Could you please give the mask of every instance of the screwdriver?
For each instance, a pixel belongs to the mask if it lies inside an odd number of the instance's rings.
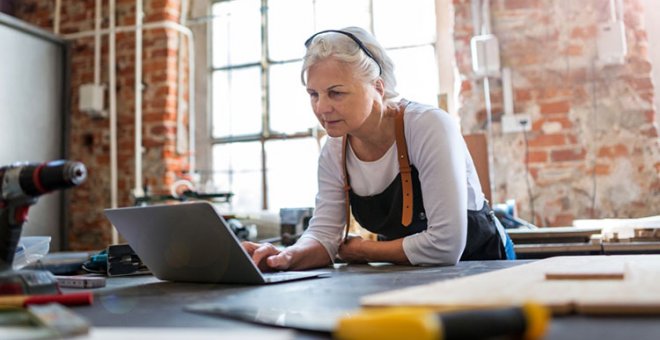
[[[550,318],[550,314],[547,308],[535,303],[526,303],[521,306],[475,310],[468,310],[440,313],[431,309],[418,307],[395,307],[362,311],[358,314],[344,317],[340,320],[333,334],[335,339],[348,340],[377,339],[381,340],[402,339],[437,340],[472,339],[483,339],[499,337],[507,337],[527,339],[539,339],[545,334]]]

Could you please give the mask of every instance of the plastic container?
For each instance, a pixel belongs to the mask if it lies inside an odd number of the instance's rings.
[[[40,259],[47,254],[48,254],[51,240],[51,236],[26,236],[20,238],[17,247],[13,263],[13,269],[20,269]]]

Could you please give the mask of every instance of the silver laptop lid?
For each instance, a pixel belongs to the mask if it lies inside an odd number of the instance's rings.
[[[228,283],[242,283],[259,284],[265,282],[263,276],[242,247],[226,222],[209,202],[191,202],[172,205],[160,205],[141,207],[131,207],[105,210],[106,215],[144,263],[156,277],[163,280],[193,282]]]

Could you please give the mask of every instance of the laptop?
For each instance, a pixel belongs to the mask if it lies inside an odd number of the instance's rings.
[[[168,281],[210,283],[263,284],[326,276],[330,273],[326,271],[295,271],[267,273],[261,272],[241,245],[225,220],[209,202],[187,202],[173,205],[160,205],[111,209],[105,209],[105,214],[143,262],[157,278]]]

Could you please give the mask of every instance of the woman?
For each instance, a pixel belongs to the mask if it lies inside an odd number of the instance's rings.
[[[457,124],[446,112],[436,108],[403,100],[398,101],[392,62],[378,42],[365,30],[356,27],[318,32],[307,40],[301,77],[309,95],[314,113],[329,136],[319,158],[316,207],[308,228],[296,244],[281,251],[270,244],[242,243],[261,270],[299,270],[329,265],[338,257],[347,262],[385,261],[400,264],[425,265],[454,265],[461,259],[504,259],[508,237],[485,201],[474,166]],[[348,201],[355,218],[363,227],[379,235],[379,242],[343,234],[345,226],[347,232]]]

